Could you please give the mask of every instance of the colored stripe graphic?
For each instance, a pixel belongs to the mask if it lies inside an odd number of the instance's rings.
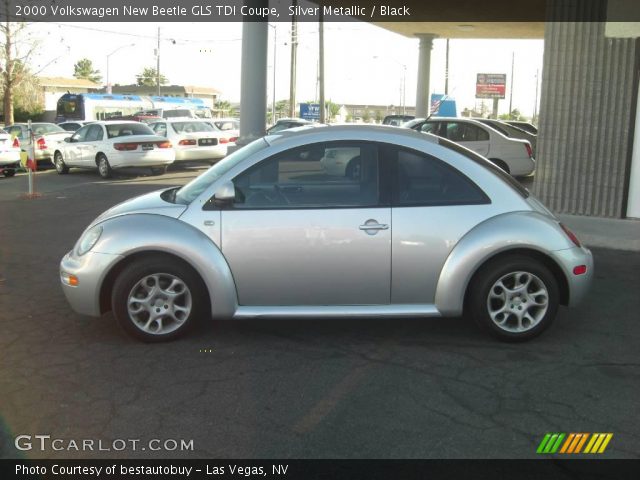
[[[537,453],[542,454],[553,454],[557,453],[564,454],[576,454],[583,453],[588,454],[603,453],[606,449],[613,436],[613,433],[572,433],[568,434],[562,433],[546,433],[537,449]]]

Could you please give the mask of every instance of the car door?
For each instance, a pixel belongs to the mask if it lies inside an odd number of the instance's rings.
[[[97,154],[101,149],[102,142],[104,138],[104,131],[102,126],[97,124],[90,124],[85,138],[83,142],[79,143],[79,146],[81,150],[82,162],[85,166],[90,167],[95,166],[95,161]]]
[[[466,122],[453,121],[449,121],[445,124],[444,137],[474,151],[483,156],[488,156],[490,149],[490,137],[488,132],[480,126]]]
[[[413,150],[389,146],[384,151],[384,156],[392,166],[392,198],[393,210],[391,303],[396,304],[433,304],[438,280],[443,266],[451,251],[462,237],[477,224],[493,214],[490,200],[478,186],[461,172],[433,156]]]
[[[87,125],[77,130],[70,138],[69,136],[69,141],[60,142],[64,149],[63,156],[65,163],[69,166],[73,166],[80,167],[85,166],[83,162],[83,153],[82,149],[88,132],[91,125]]]
[[[391,247],[391,209],[381,192],[381,166],[376,145],[359,142],[327,142],[285,151],[261,161],[235,178],[236,197],[233,205],[221,211],[221,249],[232,271],[241,305],[256,306],[365,305],[388,304],[390,299]],[[351,164],[340,175],[328,174],[320,161],[334,148],[355,151]]]

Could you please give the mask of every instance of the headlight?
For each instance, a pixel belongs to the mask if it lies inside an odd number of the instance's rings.
[[[93,248],[99,239],[102,233],[102,226],[95,226],[85,232],[78,242],[76,248],[76,253],[79,257],[83,255]]]

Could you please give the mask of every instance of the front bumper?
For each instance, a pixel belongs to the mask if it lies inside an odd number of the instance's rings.
[[[594,277],[594,266],[593,257],[591,251],[584,247],[576,247],[553,252],[553,256],[557,262],[562,268],[568,283],[569,293],[568,306],[577,306],[587,295]],[[573,268],[584,264],[587,268],[584,274],[577,275],[573,273]]]
[[[60,275],[63,292],[72,308],[77,313],[90,316],[100,316],[100,290],[105,276],[111,269],[124,256],[91,252],[78,257],[71,251],[64,256],[60,264]],[[78,285],[69,285],[69,276],[75,276]]]

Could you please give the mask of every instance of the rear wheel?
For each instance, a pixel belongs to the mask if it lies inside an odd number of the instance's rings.
[[[207,296],[206,291],[199,277],[191,268],[174,258],[163,256],[154,256],[140,259],[132,263],[123,270],[115,281],[112,296],[112,310],[120,326],[129,334],[145,342],[159,342],[173,339],[185,333],[203,314]]]
[[[503,170],[507,173],[510,173],[510,170],[507,164],[503,161],[499,159],[493,159],[493,158],[489,160],[493,163],[498,167]]]
[[[167,172],[168,166],[161,166],[159,167],[152,167],[151,170],[152,175],[161,175]]]
[[[558,283],[554,276],[546,266],[526,256],[518,255],[511,255],[491,261],[480,269],[471,283],[466,312],[483,328],[502,340],[514,342],[528,340],[542,333],[553,321],[557,312],[559,301],[559,292]]]
[[[101,177],[107,179],[112,177],[113,171],[108,161],[107,157],[103,154],[99,154],[96,161],[98,167],[98,171]]]
[[[56,151],[54,155],[54,165],[56,170],[58,174],[66,174],[69,172],[69,168],[65,163],[62,156],[61,152],[57,151]]]
[[[15,169],[4,169],[3,171],[3,175],[8,178],[9,177],[13,177],[15,174]]]

